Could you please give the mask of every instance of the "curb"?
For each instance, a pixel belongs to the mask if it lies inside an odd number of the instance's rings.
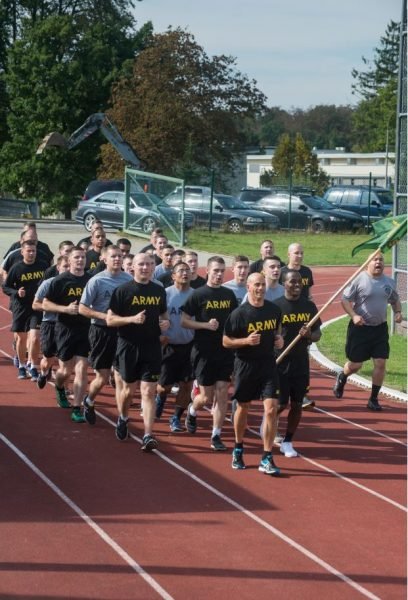
[[[315,361],[329,371],[338,374],[341,370],[341,366],[329,359],[319,351],[317,346],[314,342],[310,347],[310,355]],[[395,400],[402,403],[408,403],[408,395],[404,393],[382,385],[381,389],[381,393],[388,398]],[[358,375],[352,375],[348,377],[348,381],[360,387],[367,389],[371,389],[371,381]],[[329,325],[339,320],[347,317],[342,315],[325,322],[321,327],[322,330]]]

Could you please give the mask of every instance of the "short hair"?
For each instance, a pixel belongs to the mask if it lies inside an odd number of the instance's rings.
[[[61,242],[60,242],[58,246],[58,248],[59,250],[63,248],[63,247],[68,245],[70,246],[74,246],[74,243],[70,240],[65,240]]]
[[[280,257],[276,256],[278,255],[273,255],[269,257],[268,257],[263,260],[263,265],[268,261],[274,260],[279,262],[279,263],[281,267],[281,262]]]
[[[182,261],[172,267],[172,273],[175,273],[176,268],[177,269],[181,266],[183,266],[189,269],[190,271],[190,268],[188,264],[186,262]]]
[[[30,228],[28,229],[23,230],[20,234],[20,240],[23,240],[24,237],[28,232]]]
[[[299,270],[294,269],[290,269],[286,271],[282,274],[282,281],[285,282],[289,275],[297,274],[302,282],[302,278]]]
[[[167,249],[171,249],[173,251],[175,250],[173,245],[169,244],[166,244],[162,249],[162,251]]]
[[[186,256],[194,256],[198,258],[198,253],[192,250],[188,250],[187,252],[186,250]]]
[[[151,233],[152,236],[154,234],[158,235],[163,233],[163,229],[158,227],[159,228],[154,228]]]
[[[33,228],[31,229],[36,229],[36,223],[33,221],[28,221],[24,223],[23,226],[24,229],[28,229]]]
[[[175,249],[173,252],[172,256],[185,256],[186,254],[186,252],[182,249]]]
[[[61,256],[58,256],[56,262],[56,263],[58,267],[61,263],[61,262],[69,260],[68,259],[68,257],[63,255],[59,255]]]
[[[129,260],[129,259],[133,261],[135,255],[131,253],[130,253],[123,258],[124,262],[125,260]]]
[[[233,258],[233,266],[238,262],[248,262],[249,265],[249,259],[247,256],[243,255],[235,255]]]
[[[210,257],[207,262],[207,267],[208,267],[213,263],[220,263],[225,265],[225,261],[223,257],[221,256],[215,255],[211,257]]]
[[[92,232],[91,238],[92,237],[98,232],[99,232],[103,233],[106,238],[106,233],[104,229],[102,228],[104,227],[96,227]]]
[[[24,240],[21,244],[21,248],[25,247],[26,246],[32,246],[36,247],[37,245],[37,241],[33,240]]]
[[[270,244],[274,245],[274,242],[273,241],[269,239],[266,239],[261,242],[261,246],[266,243],[270,243]]]
[[[131,246],[131,241],[129,239],[125,238],[121,238],[116,241],[116,246],[119,246],[119,244],[123,244]]]
[[[87,251],[82,247],[78,245],[76,245],[72,247],[69,252],[68,255],[69,257],[73,252],[77,251],[80,251],[86,254]]]

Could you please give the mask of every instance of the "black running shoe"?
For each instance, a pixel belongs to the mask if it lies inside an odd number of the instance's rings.
[[[232,456],[232,468],[236,470],[242,470],[246,468],[245,464],[243,460],[243,449],[239,448],[235,448],[233,451]]]
[[[85,396],[83,403],[83,415],[86,421],[89,425],[94,425],[96,422],[96,415],[94,405],[89,405],[86,400]]]
[[[197,428],[197,417],[190,414],[190,408],[192,405],[192,403],[190,403],[187,409],[186,413],[185,424],[186,428],[189,433],[193,434],[196,432]]]
[[[376,411],[380,411],[382,410],[382,406],[379,404],[378,399],[374,399],[370,398],[368,401],[367,407],[369,410]]]
[[[333,388],[333,392],[335,397],[340,399],[341,397],[342,399],[344,389],[347,379],[343,372],[341,372],[337,374],[337,375],[335,384]]]
[[[158,448],[158,443],[156,439],[151,435],[149,434],[145,434],[147,435],[144,435],[142,443],[141,450],[145,452],[151,452],[156,449]]]
[[[211,448],[215,451],[223,451],[227,450],[227,448],[223,443],[219,435],[216,435],[211,438]]]
[[[119,441],[125,441],[128,437],[128,419],[123,419],[119,416],[117,423],[115,432],[116,436]]]
[[[36,383],[37,383],[37,387],[42,390],[45,386],[47,382],[47,375],[43,375],[41,372],[38,376]]]

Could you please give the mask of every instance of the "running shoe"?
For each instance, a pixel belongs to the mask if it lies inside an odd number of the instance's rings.
[[[243,449],[241,448],[236,448],[233,450],[232,457],[232,468],[236,470],[242,470],[246,468],[245,464],[243,460]]]
[[[182,426],[179,418],[175,415],[172,415],[169,420],[170,424],[170,428],[171,432],[175,433],[182,432],[186,429]]]
[[[162,398],[158,393],[155,398],[155,402],[156,406],[155,415],[157,419],[161,419],[160,418],[163,412],[166,400],[166,397]]]
[[[299,456],[298,455],[291,442],[287,442],[283,441],[282,442],[280,446],[280,452],[285,455],[285,457],[291,458]]]
[[[340,399],[343,395],[344,388],[347,380],[342,370],[341,372],[337,374],[335,384],[333,388],[333,392],[335,397]]]
[[[83,403],[83,414],[86,421],[89,425],[94,425],[96,422],[96,415],[94,405],[90,405],[87,401],[85,396]]]
[[[382,410],[382,406],[379,404],[378,399],[374,399],[370,398],[368,401],[367,406],[368,409],[374,411],[380,411]]]
[[[158,443],[156,439],[150,434],[145,434],[143,438],[141,449],[142,451],[147,452],[151,452],[156,449],[158,448]]]
[[[29,371],[29,375],[30,375],[32,381],[35,382],[38,380],[39,375],[38,371],[36,367],[31,367]]]
[[[123,419],[119,416],[117,423],[115,431],[116,438],[120,441],[123,441],[127,439],[129,434],[128,431],[128,419]]]
[[[180,389],[178,384],[176,384],[172,386],[171,390],[171,394],[176,395],[179,393],[179,389]]]
[[[71,413],[71,420],[76,423],[84,423],[85,421],[85,419],[81,411],[81,407],[77,406],[74,406]]]
[[[18,369],[18,379],[27,379],[27,372],[25,367],[21,366]]]
[[[211,448],[215,451],[223,451],[227,450],[227,448],[222,441],[219,435],[216,435],[211,438]]]
[[[55,388],[56,394],[57,402],[60,407],[63,408],[70,408],[71,406],[69,402],[66,394],[66,390],[63,388],[61,389]]]
[[[278,433],[275,435],[274,442],[276,445],[280,445],[283,442],[284,436],[281,434]]]
[[[280,474],[280,470],[274,463],[272,455],[269,455],[262,459],[261,460],[258,469],[261,472],[270,475],[278,475]]]
[[[190,403],[187,409],[185,421],[185,425],[187,430],[190,434],[194,434],[196,432],[197,428],[197,417],[190,414],[190,408],[192,405],[192,403]]]
[[[302,409],[305,410],[310,410],[314,408],[315,406],[315,401],[305,396],[303,399],[302,404]]]
[[[39,389],[43,389],[45,386],[47,382],[47,375],[43,375],[41,372],[38,376],[37,381],[37,386]]]

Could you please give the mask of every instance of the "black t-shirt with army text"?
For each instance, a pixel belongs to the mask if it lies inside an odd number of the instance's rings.
[[[308,324],[318,311],[316,305],[311,301],[301,296],[296,300],[291,300],[283,296],[274,301],[282,312],[282,334],[284,338],[284,348],[277,353],[279,354],[295,339],[303,325]],[[294,373],[301,374],[308,371],[309,367],[309,360],[308,351],[309,341],[302,337],[283,360],[279,368],[284,371],[288,370]],[[319,318],[311,328],[313,332],[320,327],[321,323]]]
[[[139,283],[133,280],[128,283],[123,284],[114,290],[111,298],[109,307],[115,315],[126,317],[136,315],[144,310],[146,318],[144,324],[131,324],[118,327],[118,336],[134,344],[147,343],[151,340],[158,340],[161,333],[159,325],[159,316],[166,312],[167,308],[166,292],[162,286],[150,281],[147,283]]]
[[[23,306],[31,306],[36,292],[43,278],[45,271],[48,266],[47,262],[37,259],[31,264],[27,264],[23,261],[15,263],[9,271],[3,286],[4,292],[11,297],[11,307],[18,305]],[[25,290],[25,297],[18,296],[18,291],[22,286]]]
[[[224,326],[227,319],[231,312],[238,306],[236,298],[232,291],[222,286],[216,288],[205,285],[195,290],[192,294],[181,308],[181,310],[199,322],[208,322],[212,319],[216,319],[219,323],[218,329],[215,331],[205,329],[195,330],[194,341],[200,351],[214,351],[222,347],[222,338]]]
[[[91,276],[85,272],[82,276],[75,275],[68,271],[57,276],[51,282],[46,298],[58,305],[67,306],[75,301],[79,304],[84,289]],[[76,328],[81,327],[89,327],[91,321],[86,317],[79,314],[73,315],[62,313],[57,313],[57,321],[67,326]]]
[[[253,306],[249,302],[245,302],[232,312],[226,322],[224,330],[225,335],[232,338],[246,338],[252,333],[259,333],[261,337],[260,344],[255,346],[246,346],[235,349],[235,353],[238,358],[244,361],[253,361],[266,359],[270,359],[273,364],[275,360],[275,340],[281,321],[281,310],[272,302],[265,300],[263,306],[257,307]]]

